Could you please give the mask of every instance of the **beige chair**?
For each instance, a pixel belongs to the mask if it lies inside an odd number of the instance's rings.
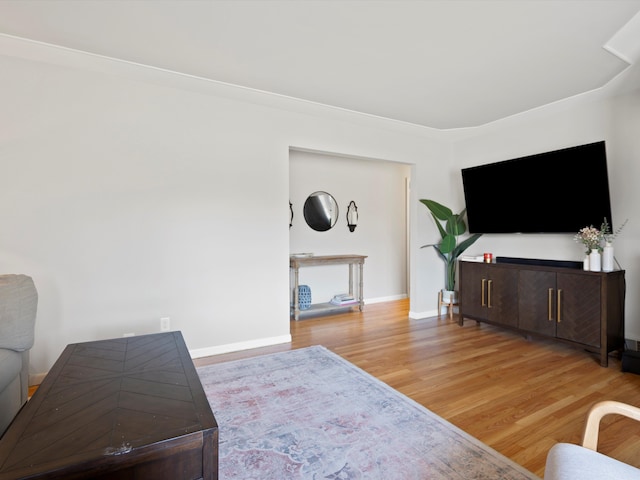
[[[613,401],[603,401],[593,406],[588,414],[583,436],[582,446],[565,443],[556,444],[549,451],[546,462],[544,480],[571,480],[575,479],[586,480],[613,480],[640,479],[640,469],[604,455],[597,452],[597,448],[600,420],[607,414],[618,414],[640,421],[640,408]]]

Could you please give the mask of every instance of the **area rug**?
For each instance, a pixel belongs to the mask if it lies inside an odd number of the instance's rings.
[[[422,479],[534,479],[538,478],[499,453],[364,371],[321,346],[306,348],[198,368],[198,373],[219,426],[219,479],[334,479],[338,480],[365,479],[403,480]]]

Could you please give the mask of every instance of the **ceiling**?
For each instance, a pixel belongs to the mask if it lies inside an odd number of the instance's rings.
[[[460,128],[481,125],[604,86],[640,57],[640,14],[640,0],[353,0],[230,0],[0,0],[0,33],[277,94],[438,129]]]

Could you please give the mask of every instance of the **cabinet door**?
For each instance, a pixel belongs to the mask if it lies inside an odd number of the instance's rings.
[[[519,310],[519,328],[524,330],[554,337],[556,336],[556,273],[534,270],[521,270],[519,275],[518,286]]]
[[[486,304],[486,292],[487,284],[486,265],[481,263],[460,261],[459,266],[461,315],[466,315],[478,319],[486,319],[488,314]]]
[[[579,274],[557,273],[558,311],[556,337],[565,339],[600,348],[601,342],[600,337],[601,321],[601,276]]]
[[[513,327],[517,327],[518,323],[518,271],[510,268],[502,268],[494,266],[487,269],[488,276],[486,301],[488,314],[488,318],[490,321]]]

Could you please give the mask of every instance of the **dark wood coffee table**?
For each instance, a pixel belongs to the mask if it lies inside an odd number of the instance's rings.
[[[68,345],[30,401],[24,406],[0,440],[0,480],[20,478],[109,479],[218,479],[218,428],[194,366],[180,332],[164,333]]]

